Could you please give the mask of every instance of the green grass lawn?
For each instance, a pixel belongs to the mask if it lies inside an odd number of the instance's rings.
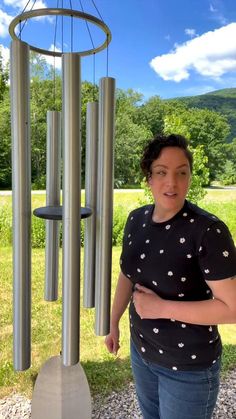
[[[0,247],[0,259],[1,263],[0,276],[1,289],[0,298],[1,315],[0,320],[0,398],[14,391],[23,393],[30,397],[35,379],[42,364],[50,357],[59,354],[61,349],[61,268],[60,271],[59,298],[57,302],[50,303],[43,301],[44,285],[44,249],[33,249],[32,268],[32,366],[28,371],[17,373],[13,371],[12,360],[12,256],[10,247]],[[131,372],[129,360],[129,341],[128,318],[127,314],[123,317],[121,325],[121,347],[118,357],[111,356],[105,349],[103,337],[96,337],[94,333],[94,309],[85,309],[81,308],[81,362],[85,371],[93,394],[105,394],[123,387],[131,378]],[[236,191],[225,191],[222,196],[222,191],[210,190],[201,205],[219,215],[225,222],[228,218],[232,233],[236,240],[236,227],[235,223],[236,205]],[[225,325],[220,327],[224,346],[223,367],[223,375],[236,366],[236,325]],[[138,199],[142,197],[143,191],[115,191],[114,198],[114,205],[125,205],[128,211],[138,205]],[[112,294],[114,290],[119,268],[120,247],[113,247]],[[45,201],[45,194],[40,195],[33,195],[33,208],[44,205]],[[11,197],[7,196],[1,197],[1,205],[11,205]]]
[[[61,270],[60,268],[59,298],[57,302],[47,302],[43,301],[44,285],[44,249],[34,249],[32,253],[32,367],[24,372],[14,372],[12,364],[12,263],[12,253],[9,247],[0,247],[1,257],[1,265],[0,276],[1,288],[0,303],[1,307],[0,330],[0,397],[9,394],[13,391],[19,391],[30,397],[36,376],[43,363],[51,356],[59,355],[61,348]],[[122,321],[121,349],[117,358],[107,352],[104,343],[104,337],[96,337],[94,331],[94,309],[87,309],[81,308],[81,361],[87,376],[93,394],[107,394],[113,389],[120,388],[131,379],[131,373],[129,361],[129,337],[127,312]],[[120,248],[113,248],[113,294],[116,279],[118,275]]]

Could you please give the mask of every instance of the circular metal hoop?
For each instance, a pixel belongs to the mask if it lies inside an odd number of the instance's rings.
[[[16,34],[15,31],[16,26],[21,22],[35,17],[52,15],[61,16],[66,16],[78,18],[89,22],[94,24],[100,28],[106,34],[106,39],[104,43],[98,47],[92,49],[79,52],[74,52],[82,56],[87,56],[100,51],[107,47],[111,40],[111,33],[108,27],[104,22],[97,18],[92,15],[82,12],[75,10],[70,9],[54,8],[45,8],[43,9],[37,9],[25,12],[13,19],[9,27],[9,32],[13,40],[20,40]],[[29,44],[30,49],[41,54],[50,56],[61,57],[63,53],[56,51],[51,51],[35,47]]]

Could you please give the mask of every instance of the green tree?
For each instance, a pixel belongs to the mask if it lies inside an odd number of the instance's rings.
[[[11,189],[11,128],[10,121],[11,117],[10,112],[10,102],[9,89],[7,88],[4,95],[0,108],[0,189]]]
[[[116,91],[116,105],[115,150],[115,171],[114,175],[115,179],[115,186],[119,187],[127,185],[135,185],[140,184],[140,171],[139,162],[143,146],[147,139],[152,137],[152,133],[143,125],[136,122],[138,109],[139,105],[143,98],[141,94],[131,89],[126,90],[118,89]]]
[[[141,180],[140,165],[140,158],[145,143],[151,138],[152,134],[145,126],[141,126],[134,123],[128,114],[122,113],[116,117],[115,142],[115,186],[119,187],[127,185],[139,185]]]
[[[208,160],[207,156],[205,154],[204,147],[198,144],[194,150],[191,146],[190,148],[193,154],[193,162],[194,160],[193,169],[191,183],[188,194],[187,198],[192,202],[197,204],[206,194],[206,190],[203,187],[208,184],[209,180],[209,170],[207,166]]]
[[[208,158],[208,164],[210,180],[216,179],[218,174],[223,168],[226,160],[226,156],[224,152],[224,147],[230,128],[228,123],[225,117],[216,112],[205,109],[197,109],[193,108],[189,109],[183,108],[178,108],[178,112],[168,113],[165,118],[165,127],[169,132],[169,127],[173,127],[174,131],[181,133],[188,138],[192,147],[195,148],[199,145],[203,145],[205,153]]]
[[[2,51],[2,47],[0,45],[0,102],[2,102],[4,95],[7,90],[8,83],[9,79],[9,64],[8,64],[4,66],[3,59]]]
[[[31,104],[30,108],[31,112],[31,143],[32,165],[32,182],[34,188],[45,188],[46,162],[46,139],[47,127],[46,123],[47,115],[47,111],[56,110],[61,110],[61,84],[60,79],[57,75],[56,82],[56,100],[54,100],[54,84],[53,80],[42,80],[37,77],[31,79]]]
[[[153,137],[164,130],[164,108],[163,101],[157,96],[153,96],[147,101],[143,104],[137,108],[134,118],[135,123],[145,126],[149,130],[151,131]]]
[[[232,142],[224,145],[224,151],[227,159],[224,168],[224,170],[218,173],[218,177],[221,182],[225,185],[229,185],[236,184],[236,137]]]
[[[141,103],[143,99],[143,95],[137,92],[132,89],[123,90],[121,89],[116,89],[116,115],[126,114],[135,121],[136,116],[138,107],[140,103]]]

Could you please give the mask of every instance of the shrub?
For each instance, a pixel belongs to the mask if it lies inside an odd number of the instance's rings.
[[[236,184],[236,168],[233,162],[229,160],[227,160],[225,164],[224,172],[223,172],[219,175],[219,179],[224,186],[229,185]]]
[[[6,245],[11,244],[12,240],[12,211],[11,206],[7,205],[2,205],[4,206],[0,206],[0,244],[5,246]]]
[[[0,207],[0,244],[3,246],[7,246],[12,244],[12,210],[10,205],[4,205]],[[112,241],[113,245],[122,245],[123,232],[127,217],[128,213],[127,208],[122,205],[118,205],[114,207],[113,226],[113,239]],[[45,220],[32,215],[32,221],[31,230],[32,234],[31,238],[32,248],[41,248],[45,247],[45,239],[46,233]],[[84,247],[84,232],[85,224],[82,219],[81,226],[81,246]],[[62,246],[62,223],[60,223],[60,246]]]
[[[113,245],[122,245],[124,227],[127,219],[128,212],[126,207],[122,205],[118,205],[114,207],[113,224],[113,242],[112,240]]]
[[[31,229],[32,235],[31,241],[32,245],[32,248],[37,248],[44,247],[45,245],[45,222],[43,219],[33,216],[32,217],[32,225]]]

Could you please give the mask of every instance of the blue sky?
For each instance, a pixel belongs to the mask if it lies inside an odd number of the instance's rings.
[[[107,51],[99,52],[95,57],[95,81],[106,75],[108,55],[108,63],[109,75],[116,78],[117,87],[124,89],[131,88],[143,94],[145,99],[155,95],[165,98],[194,95],[229,87],[236,87],[236,4],[234,0],[82,0],[38,0],[33,8],[55,7],[57,5],[80,10],[82,5],[84,12],[98,16],[94,3],[99,11],[104,21],[109,27],[112,33],[112,40]],[[22,33],[22,39],[31,44],[47,49],[53,48],[55,29],[55,17],[49,17],[28,21]],[[4,56],[8,56],[10,41],[7,28],[11,20],[21,12],[28,1],[23,0],[0,0],[0,42]],[[73,50],[89,49],[91,43],[86,25],[79,18],[73,25]],[[82,58],[82,78],[93,82],[93,56]],[[70,18],[64,18],[63,51],[70,51]],[[104,41],[104,34],[93,25],[89,25],[90,31],[94,44],[98,45]],[[60,32],[60,23],[58,19],[57,28],[56,49],[61,50],[62,46],[62,36]],[[30,1],[27,10],[33,6]]]

